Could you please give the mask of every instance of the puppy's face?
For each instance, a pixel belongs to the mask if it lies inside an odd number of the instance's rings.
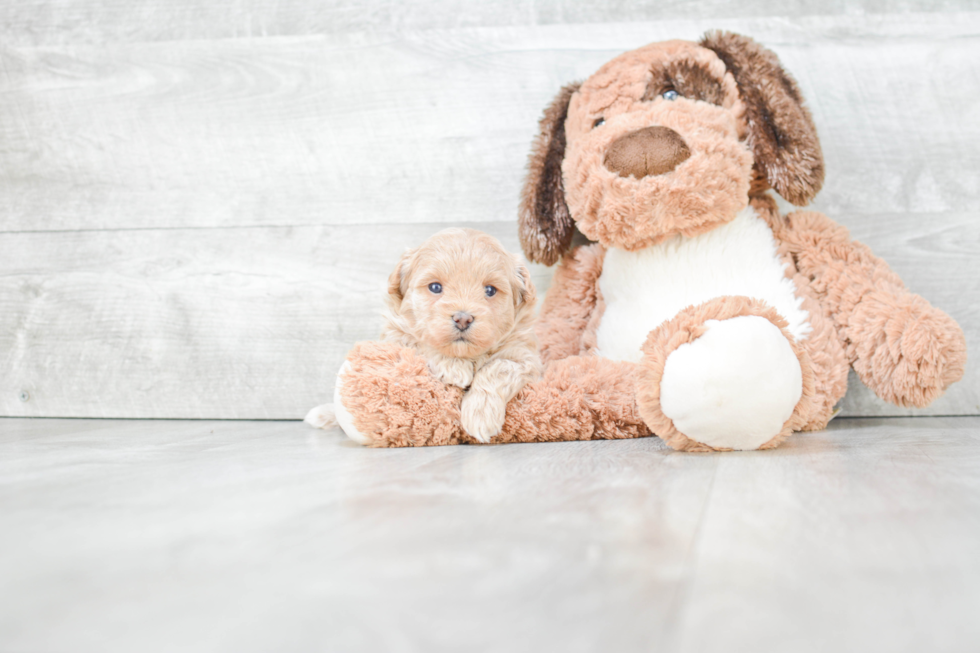
[[[470,229],[448,229],[435,235],[418,248],[405,254],[389,279],[389,309],[392,317],[404,331],[445,356],[461,358],[473,358],[485,353],[504,339],[534,305],[534,291],[526,267],[489,235]]]
[[[632,250],[648,246],[674,234],[695,235],[733,218],[746,205],[754,158],[742,139],[745,134],[744,111],[735,82],[715,53],[691,43],[672,41],[642,48],[613,59],[583,84],[571,100],[565,125],[568,145],[562,169],[568,206],[583,234],[606,245]]]

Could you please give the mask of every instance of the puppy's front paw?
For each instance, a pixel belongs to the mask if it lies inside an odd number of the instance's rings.
[[[467,433],[481,442],[486,443],[501,432],[506,416],[506,404],[501,397],[478,389],[472,389],[464,395],[461,404],[461,425]]]
[[[429,368],[435,377],[445,384],[457,386],[464,389],[470,386],[473,380],[474,372],[473,362],[465,359],[447,358],[441,358],[441,359],[429,361]]]

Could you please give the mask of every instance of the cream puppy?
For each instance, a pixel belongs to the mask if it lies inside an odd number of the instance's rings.
[[[461,425],[468,434],[482,442],[487,442],[502,430],[507,404],[528,382],[540,377],[541,367],[533,327],[536,296],[528,271],[517,256],[507,252],[495,238],[473,229],[452,228],[437,233],[419,247],[404,254],[389,279],[386,320],[381,339],[416,349],[428,359],[431,372],[443,382],[466,389],[461,406]]]

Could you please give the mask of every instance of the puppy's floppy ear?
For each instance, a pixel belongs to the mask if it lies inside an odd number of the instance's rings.
[[[515,306],[520,310],[527,308],[532,308],[536,302],[536,290],[531,280],[529,269],[526,266],[517,255],[513,255],[515,267],[515,275],[512,282],[513,287],[512,289]]]
[[[724,31],[709,31],[701,40],[700,45],[715,52],[735,79],[746,110],[748,129],[747,143],[753,152],[757,172],[785,199],[798,206],[806,205],[821,188],[824,177],[824,166],[821,148],[810,112],[806,108],[796,83],[783,69],[775,54],[747,37]]]
[[[396,309],[400,306],[403,299],[407,291],[410,280],[411,265],[416,251],[415,249],[409,249],[401,257],[388,279],[388,301],[391,306]]]
[[[519,212],[519,235],[523,251],[530,261],[553,265],[569,247],[574,231],[574,224],[565,200],[561,168],[566,146],[565,123],[571,98],[582,84],[574,83],[563,87],[545,111],[539,123],[539,132],[533,141],[528,163],[528,170],[522,191]]]

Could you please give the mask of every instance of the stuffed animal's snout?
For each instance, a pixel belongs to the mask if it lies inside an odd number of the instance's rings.
[[[681,136],[669,127],[653,126],[630,132],[613,141],[607,149],[603,161],[604,166],[621,177],[634,176],[637,180],[647,176],[664,174],[673,170],[681,163],[691,156],[691,151]]]

